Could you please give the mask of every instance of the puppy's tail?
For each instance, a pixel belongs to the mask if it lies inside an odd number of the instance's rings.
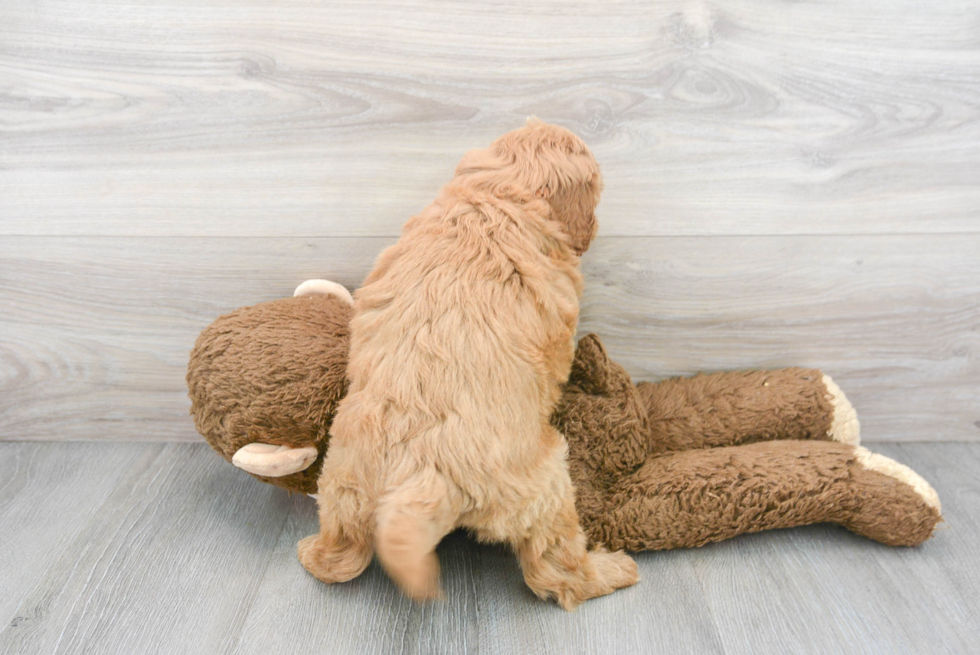
[[[386,571],[407,596],[418,601],[442,597],[439,563],[434,550],[441,539],[454,528],[457,515],[451,499],[449,482],[435,469],[426,469],[415,474],[381,498],[377,511],[376,552]]]

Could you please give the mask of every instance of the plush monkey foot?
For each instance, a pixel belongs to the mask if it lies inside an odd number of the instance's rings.
[[[856,411],[847,398],[830,376],[824,374],[821,381],[825,387],[833,411],[830,428],[827,434],[831,440],[855,446],[860,445],[860,426]]]
[[[850,485],[853,496],[853,509],[849,517],[840,522],[847,528],[857,533],[885,544],[895,546],[915,546],[930,538],[935,527],[941,519],[941,507],[937,493],[924,479],[908,467],[880,454],[873,453],[864,448],[858,447],[854,449],[855,459],[851,465],[851,480]]]

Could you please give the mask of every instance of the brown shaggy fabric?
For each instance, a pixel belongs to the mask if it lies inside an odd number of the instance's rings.
[[[826,441],[833,414],[819,370],[798,369],[705,375],[634,387],[626,371],[609,359],[597,336],[588,335],[579,341],[572,373],[552,420],[569,442],[570,473],[577,490],[577,509],[591,542],[613,549],[652,550],[699,546],[749,532],[824,522],[836,522],[859,534],[890,545],[914,545],[928,539],[941,516],[908,485],[856,463],[854,446]]]
[[[865,469],[855,462],[853,446],[833,442],[780,440],[743,446],[683,451],[653,457],[638,470],[607,487],[586,484],[579,486],[580,515],[592,542],[629,550],[666,549],[698,546],[751,532],[831,521],[862,535],[890,545],[915,545],[929,538],[940,516],[907,485],[886,475]]]
[[[279,300],[239,309],[219,318],[200,334],[191,355],[186,378],[192,403],[191,412],[198,430],[213,448],[230,461],[237,450],[248,443],[257,442],[300,447],[317,444],[320,457],[305,471],[277,478],[254,477],[292,491],[314,493],[328,441],[328,433],[337,405],[347,390],[346,370],[349,339],[350,306],[334,296],[310,295]]]
[[[941,516],[907,484],[859,465],[852,446],[826,440],[832,412],[819,370],[805,369],[712,374],[635,386],[624,369],[610,360],[597,336],[591,334],[579,340],[570,376],[551,421],[569,441],[569,471],[576,488],[576,503],[582,525],[593,544],[637,550],[698,546],[748,532],[830,521],[889,545],[915,546],[930,537]],[[258,479],[295,491],[314,493],[334,410],[344,393],[350,307],[331,296],[309,296],[275,301],[241,309],[218,319],[200,335],[192,355],[187,377],[196,425],[211,445],[229,461],[239,447],[254,441],[297,446],[317,444],[321,458],[304,472],[283,477]]]
[[[849,502],[839,516],[832,520],[858,534],[891,546],[915,546],[930,538],[936,526],[942,519],[940,511],[927,505],[919,494],[908,485],[894,478],[875,471],[866,469],[849,460]]]
[[[667,380],[660,383],[640,383],[637,390],[648,412],[654,452],[661,452],[750,443],[775,439],[825,440],[831,425],[833,409],[827,397],[821,372],[814,369],[788,368],[783,370],[730,372]]]

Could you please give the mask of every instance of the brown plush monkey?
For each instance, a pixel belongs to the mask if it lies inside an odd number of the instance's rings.
[[[797,368],[717,374],[634,385],[625,370],[610,360],[597,336],[589,334],[578,342],[572,373],[551,421],[568,439],[570,468],[580,520],[592,543],[632,551],[698,546],[744,533],[830,521],[886,545],[914,546],[928,539],[941,518],[939,498],[928,483],[908,467],[858,446],[857,415],[839,388],[818,370]],[[299,286],[295,297],[243,308],[221,317],[201,333],[191,355],[187,378],[196,427],[219,454],[259,479],[293,491],[314,494],[336,406],[345,393],[351,294],[333,282],[311,281]]]

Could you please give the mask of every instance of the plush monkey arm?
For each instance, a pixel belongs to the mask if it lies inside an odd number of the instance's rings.
[[[806,440],[829,440],[859,445],[859,424],[853,407],[831,378],[814,369],[787,368],[778,370],[731,372],[698,375],[691,378],[675,378],[656,383],[639,383],[637,390],[647,411],[650,451],[654,453],[698,448],[728,446],[781,439]]]

